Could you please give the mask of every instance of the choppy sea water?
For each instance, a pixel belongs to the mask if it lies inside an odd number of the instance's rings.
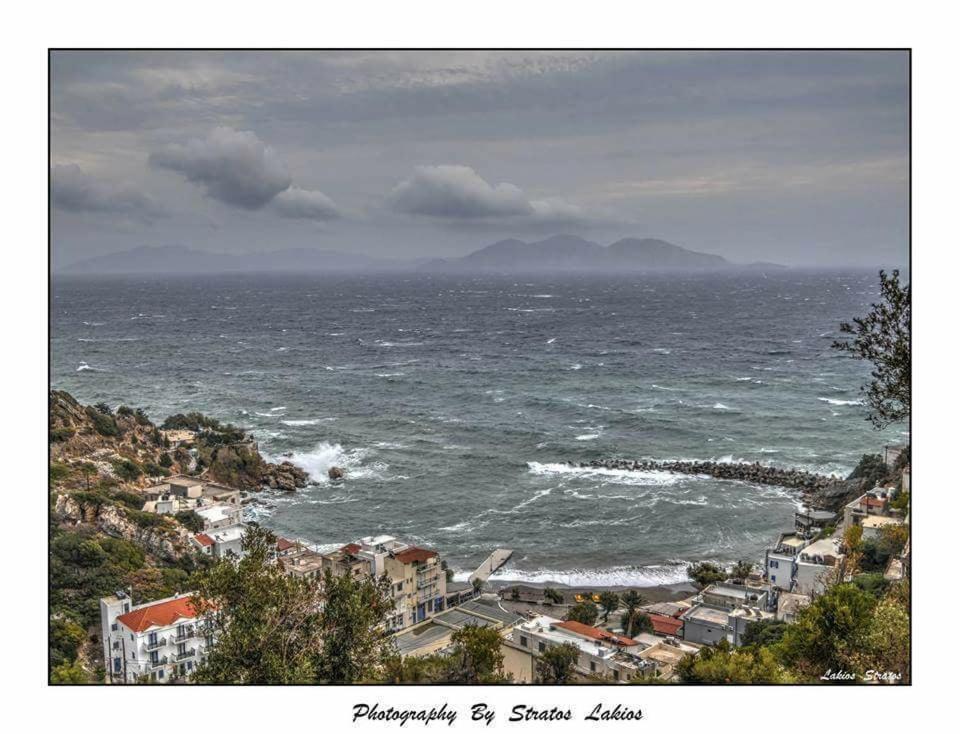
[[[578,583],[657,583],[683,579],[685,561],[755,558],[790,522],[799,497],[789,490],[666,473],[571,469],[562,462],[609,458],[754,460],[828,473],[847,473],[862,454],[900,437],[896,429],[877,435],[865,421],[857,390],[868,369],[829,348],[840,321],[862,313],[876,296],[876,273],[857,271],[603,277],[386,276],[55,279],[52,300],[52,380],[82,401],[141,406],[157,421],[172,413],[197,410],[252,429],[264,453],[273,458],[289,455],[315,478],[315,485],[295,494],[266,493],[254,516],[279,532],[331,544],[382,531],[439,548],[462,573],[471,570],[496,546],[516,549],[501,578]],[[333,485],[325,475],[331,464],[347,469],[347,481]]]

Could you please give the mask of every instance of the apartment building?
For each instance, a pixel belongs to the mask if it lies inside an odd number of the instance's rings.
[[[210,630],[197,615],[187,593],[135,606],[125,593],[100,599],[102,642],[108,679],[114,683],[135,683],[145,680],[152,682],[163,683],[189,678],[213,641]]]
[[[639,677],[651,675],[656,668],[656,661],[643,659],[640,654],[645,647],[633,639],[574,621],[563,621],[547,616],[541,615],[518,625],[505,637],[502,645],[505,672],[512,673],[516,682],[536,682],[536,660],[550,647],[566,644],[573,644],[580,653],[575,667],[581,680],[593,680],[602,679],[624,683]]]

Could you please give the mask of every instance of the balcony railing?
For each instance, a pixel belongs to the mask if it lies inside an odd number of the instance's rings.
[[[152,640],[152,641],[148,639],[146,645],[147,650],[152,650],[166,645],[167,641],[167,637],[162,637]]]
[[[183,641],[195,637],[196,631],[194,626],[191,625],[183,628],[178,628],[176,636],[173,639],[176,641]]]
[[[151,668],[157,668],[167,664],[169,659],[165,656],[162,657],[155,660],[148,661]]]
[[[177,654],[176,657],[177,661],[182,660],[189,658],[196,657],[196,649],[191,649]]]

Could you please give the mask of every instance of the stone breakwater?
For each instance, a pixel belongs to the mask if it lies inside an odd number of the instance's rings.
[[[813,492],[825,489],[837,482],[837,477],[818,474],[796,469],[785,469],[763,465],[758,462],[752,463],[719,462],[709,461],[668,461],[610,459],[587,462],[567,462],[572,467],[635,471],[662,471],[696,475],[705,475],[720,479],[737,480],[785,487],[806,492]]]

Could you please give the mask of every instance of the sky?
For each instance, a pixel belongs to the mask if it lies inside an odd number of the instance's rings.
[[[909,186],[909,59],[906,52],[608,52],[408,52],[126,52],[72,51],[51,54],[51,194],[53,267],[137,247],[175,245],[219,253],[253,253],[295,248],[341,251],[394,259],[457,257],[508,236],[530,241],[561,233],[576,234],[604,245],[623,237],[654,237],[739,262],[767,261],[804,266],[871,266],[905,263],[908,256]]]

